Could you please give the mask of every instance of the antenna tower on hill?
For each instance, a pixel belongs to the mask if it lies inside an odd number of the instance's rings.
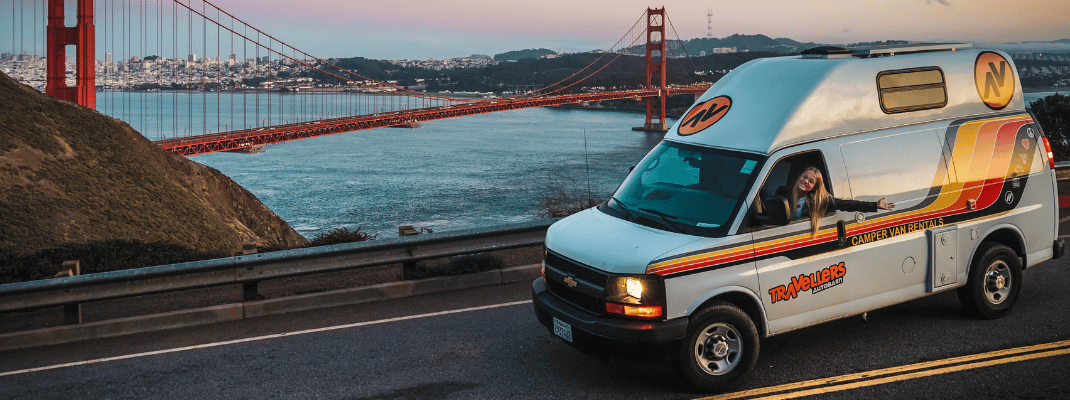
[[[708,23],[707,38],[711,38],[713,37],[712,30],[712,16],[713,18],[712,8],[708,9]]]

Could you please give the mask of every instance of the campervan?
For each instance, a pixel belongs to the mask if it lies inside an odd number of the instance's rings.
[[[542,277],[533,281],[532,294],[537,319],[551,332],[578,349],[600,356],[627,358],[669,357],[687,380],[703,390],[724,391],[738,386],[756,364],[761,339],[953,289],[969,315],[991,319],[1010,313],[1023,287],[1022,270],[1062,255],[1064,244],[1057,234],[1058,209],[1054,164],[1047,139],[1025,106],[1016,67],[1006,52],[975,49],[969,44],[912,44],[852,49],[822,46],[793,56],[757,59],[743,64],[712,85],[635,167],[606,202],[558,221],[547,230]],[[865,205],[860,207],[818,206],[807,191],[819,180],[828,203]]]

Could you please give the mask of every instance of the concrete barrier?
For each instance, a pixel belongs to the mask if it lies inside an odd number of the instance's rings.
[[[336,307],[481,287],[529,281],[541,276],[541,264],[535,264],[488,271],[474,274],[387,283],[362,287],[252,301],[156,314],[0,334],[0,351],[51,345],[106,338],[171,329],[183,328],[271,315]]]

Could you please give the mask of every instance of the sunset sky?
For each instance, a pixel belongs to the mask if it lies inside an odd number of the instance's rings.
[[[637,21],[648,7],[665,7],[671,24],[682,39],[707,37],[708,12],[713,9],[713,37],[723,37],[738,33],[785,37],[806,42],[843,43],[891,39],[933,41],[1000,42],[1070,38],[1070,9],[1064,0],[1022,0],[1014,2],[991,0],[837,0],[671,1],[657,4],[634,0],[603,0],[591,1],[557,0],[524,1],[508,0],[404,0],[400,1],[304,0],[216,0],[217,5],[285,37],[292,37],[297,47],[328,56],[362,55],[371,58],[451,58],[475,53],[491,55],[509,50],[543,47],[558,51],[582,51],[609,47]]]
[[[1070,9],[1064,0],[1020,0],[1015,2],[990,0],[759,0],[726,2],[685,0],[654,4],[636,0],[525,0],[407,0],[393,1],[343,0],[209,0],[221,8],[287,43],[318,57],[364,57],[378,59],[443,59],[478,54],[492,55],[506,51],[541,47],[557,51],[572,52],[609,48],[641,18],[647,7],[665,7],[671,23],[669,38],[689,39],[707,37],[708,11],[713,10],[712,36],[719,38],[738,33],[790,38],[801,42],[840,43],[894,39],[917,41],[958,41],[984,44],[1023,41],[1047,41],[1070,37]],[[0,52],[10,52],[14,44],[16,53],[32,44],[20,28],[42,32],[36,48],[43,49],[43,0],[0,0]],[[108,12],[116,16],[116,4],[172,4],[166,0],[97,0],[98,33]],[[14,15],[29,15],[37,3],[38,26],[25,18],[8,27]],[[182,0],[198,10],[202,0]]]

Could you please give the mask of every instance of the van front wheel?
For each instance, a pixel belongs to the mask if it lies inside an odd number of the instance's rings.
[[[739,308],[731,304],[723,302],[716,302],[694,314],[683,343],[677,369],[690,383],[703,390],[716,392],[729,390],[742,383],[756,363],[759,349],[759,340],[756,327],[751,319]]]
[[[1022,277],[1021,264],[1017,255],[1014,251],[1005,245],[993,243],[984,243],[978,250],[970,269],[969,277],[966,285],[958,289],[957,293],[961,303],[972,316],[983,319],[992,319],[1001,317],[1010,312],[1014,305],[1022,286]]]

